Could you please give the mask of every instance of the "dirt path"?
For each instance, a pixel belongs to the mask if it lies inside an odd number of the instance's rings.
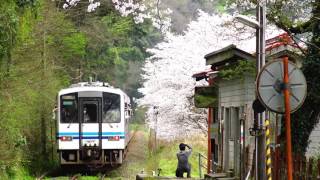
[[[128,152],[123,164],[118,168],[115,170],[108,173],[106,177],[111,177],[109,178],[116,177],[120,177],[115,179],[135,179],[136,175],[146,168],[147,164],[148,152],[148,137],[145,132],[141,131],[137,131],[135,135],[131,141],[128,148]]]

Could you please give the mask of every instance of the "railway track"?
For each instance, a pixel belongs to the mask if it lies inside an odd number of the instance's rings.
[[[108,172],[112,171],[122,166],[112,166],[110,165],[102,167],[88,166],[83,166],[77,165],[79,166],[64,166],[48,171],[44,173],[40,176],[35,179],[40,180],[41,180],[47,177],[61,177],[61,176],[65,177],[69,177],[70,180],[76,180],[80,178],[78,177],[85,176],[96,176],[101,180],[105,179],[108,175]],[[129,150],[130,152],[130,148],[132,144],[133,139],[136,137],[137,131],[133,131],[130,139],[126,150],[125,157],[125,159]]]
[[[72,180],[76,180],[81,176],[79,175],[74,175],[69,179]]]
[[[69,177],[70,180],[75,180],[80,179],[78,178],[82,175],[78,174],[75,174],[71,175],[66,175],[64,176]],[[36,178],[36,180],[41,180],[45,179],[48,175],[50,175],[50,172],[49,171]],[[54,173],[53,170],[51,173]]]
[[[104,180],[106,176],[106,174],[104,174],[99,177],[100,180]]]

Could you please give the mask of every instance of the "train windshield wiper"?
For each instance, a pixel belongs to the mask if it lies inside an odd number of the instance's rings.
[[[72,118],[70,118],[70,121],[67,127],[68,128],[70,128],[71,125],[73,121],[72,122]]]

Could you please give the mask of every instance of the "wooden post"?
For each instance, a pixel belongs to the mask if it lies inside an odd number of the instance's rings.
[[[208,114],[208,146],[207,163],[207,173],[209,174],[211,171],[212,167],[210,166],[212,166],[211,159],[212,161],[212,157],[211,140],[211,125],[213,121],[214,123],[214,119],[212,122],[213,116],[212,111],[213,113],[213,108],[209,108],[208,111],[209,111]],[[212,79],[209,79],[209,86],[213,85],[213,83]]]
[[[208,117],[208,151],[207,158],[208,156],[207,163],[207,172],[209,175],[211,168],[211,158],[212,160],[211,153],[212,155],[211,150],[211,125],[212,121],[211,123],[212,115],[212,108],[209,108]]]

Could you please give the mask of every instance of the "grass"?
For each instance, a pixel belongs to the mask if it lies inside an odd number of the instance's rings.
[[[15,166],[11,168],[6,170],[7,171],[1,171],[0,174],[0,179],[3,180],[32,180],[35,178],[31,176],[30,176],[28,172],[24,167],[20,166]]]
[[[198,152],[206,156],[207,148],[207,139],[204,137],[193,137],[187,140],[181,139],[172,141],[158,140],[158,149],[154,152],[146,147],[140,152],[146,156],[148,156],[143,160],[137,160],[141,158],[134,158],[136,162],[129,162],[126,166],[112,172],[108,173],[108,177],[112,177],[113,180],[115,177],[122,177],[119,179],[130,179],[143,170],[145,174],[152,175],[154,172],[156,175],[159,167],[161,170],[160,176],[168,176],[175,177],[175,172],[177,165],[177,159],[176,154],[179,150],[178,147],[181,142],[185,143],[190,145],[193,150],[192,154],[189,159],[189,163],[192,165],[191,172],[191,177],[199,177],[198,156]],[[139,137],[148,140],[152,141],[154,138],[152,137],[149,139],[149,133],[144,130],[143,137]],[[131,174],[131,176],[128,176],[128,173]],[[201,171],[204,173],[204,169]]]
[[[98,180],[101,179],[97,176],[80,176],[76,179],[81,180]],[[54,178],[46,178],[46,180],[70,180],[70,177],[56,177]],[[108,179],[106,178],[105,178],[106,180]]]
[[[161,168],[161,176],[175,176],[175,171],[177,167],[177,159],[176,154],[179,150],[178,146],[181,142],[188,144],[192,147],[192,154],[189,159],[189,163],[191,164],[191,176],[194,177],[199,177],[199,173],[198,154],[200,153],[204,155],[206,155],[206,139],[203,137],[194,137],[188,140],[177,140],[170,142],[164,141],[160,141],[160,146],[156,153],[150,158],[150,161],[154,162],[158,162],[158,168]],[[203,172],[205,171],[204,169]]]
[[[181,139],[172,141],[158,140],[158,148],[155,152],[147,148],[150,147],[150,143],[153,143],[154,137],[150,137],[149,138],[150,134],[146,128],[142,125],[134,125],[131,129],[139,130],[139,133],[137,133],[137,138],[129,149],[130,155],[126,157],[127,162],[118,168],[114,170],[107,173],[106,179],[124,180],[129,179],[135,179],[135,176],[143,170],[145,174],[152,175],[153,173],[157,174],[157,169],[160,168],[161,170],[161,176],[169,176],[174,177],[177,164],[177,159],[176,154],[179,150],[178,146],[181,143],[185,143],[190,145],[193,150],[192,154],[189,159],[189,163],[191,164],[191,177],[199,177],[198,156],[198,152],[206,156],[207,148],[207,139],[202,136],[196,136],[186,139]],[[95,180],[99,179],[99,176],[86,176],[84,175],[79,177],[80,180]],[[68,177],[60,177],[58,178],[53,178],[56,180],[68,180]],[[203,168],[202,173],[206,172]]]

